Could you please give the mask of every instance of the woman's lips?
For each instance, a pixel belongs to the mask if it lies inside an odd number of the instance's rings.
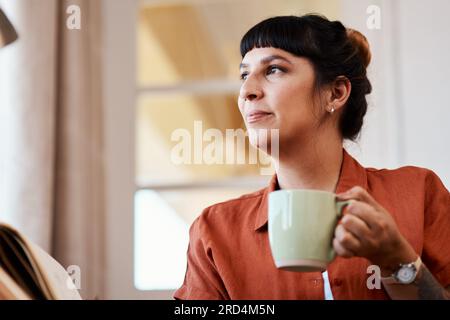
[[[253,123],[265,120],[270,116],[273,114],[271,113],[260,111],[253,111],[246,115],[246,119],[248,123]]]

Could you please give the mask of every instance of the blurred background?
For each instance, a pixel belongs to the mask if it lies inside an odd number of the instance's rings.
[[[189,225],[208,206],[264,187],[271,176],[261,175],[257,164],[173,164],[170,152],[176,144],[171,137],[174,130],[182,128],[195,136],[194,121],[202,121],[202,129],[214,128],[220,130],[245,128],[237,107],[239,85],[239,41],[248,29],[261,20],[274,15],[296,15],[314,12],[323,14],[365,34],[371,45],[372,59],[368,74],[374,88],[369,98],[369,108],[360,140],[356,143],[344,143],[347,150],[365,166],[392,168],[405,165],[416,165],[434,170],[449,189],[450,183],[450,105],[446,95],[449,87],[450,22],[447,18],[450,2],[443,0],[424,1],[291,0],[141,0],[0,0],[0,6],[17,31],[18,39],[0,50],[0,221],[12,224],[54,256],[65,267],[76,265],[81,267],[81,295],[86,299],[170,299],[173,291],[181,285],[185,272]],[[236,153],[247,155],[251,148],[247,144]],[[73,23],[78,16],[80,24]]]

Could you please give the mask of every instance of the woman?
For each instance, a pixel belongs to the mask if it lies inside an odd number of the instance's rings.
[[[371,85],[365,73],[371,57],[367,41],[359,32],[347,29],[338,21],[331,21],[317,15],[275,17],[262,21],[247,32],[241,42],[241,73],[242,83],[238,104],[248,129],[279,129],[279,154],[275,159],[276,174],[267,188],[205,209],[201,216],[191,225],[187,269],[183,286],[173,294],[176,299],[438,299],[448,299],[450,284],[450,236],[450,195],[437,175],[427,169],[409,166],[393,170],[364,168],[343,149],[343,139],[355,140],[361,129],[367,108],[366,95],[371,92]],[[328,267],[326,273],[314,272],[301,273],[280,270],[275,267],[270,251],[267,232],[267,195],[274,190],[294,188],[323,190],[336,193],[340,199],[353,199],[352,204],[346,207],[344,216],[335,229],[333,244],[338,256]],[[372,264],[380,267],[382,287],[369,289],[367,269]],[[265,145],[256,145],[271,154],[271,140]],[[253,144],[260,140],[252,138]]]

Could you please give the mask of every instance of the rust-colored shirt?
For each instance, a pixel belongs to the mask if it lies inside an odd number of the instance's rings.
[[[175,299],[324,299],[324,284],[321,272],[302,273],[278,270],[274,264],[270,249],[267,230],[268,206],[268,194],[279,187],[275,175],[267,188],[232,200],[210,206],[195,220],[190,229],[190,241],[187,254],[188,258],[187,269],[183,285],[174,294]],[[440,283],[445,287],[450,285],[450,194],[436,174],[430,170],[411,166],[404,167],[393,170],[368,168],[364,168],[343,149],[344,154],[336,193],[340,193],[356,185],[363,186],[394,218],[400,231],[421,257],[424,263]],[[372,264],[366,259],[359,257],[347,258],[337,257],[327,268],[332,293],[335,299],[389,299],[384,289],[368,289],[366,282],[372,272],[367,273],[367,267]]]

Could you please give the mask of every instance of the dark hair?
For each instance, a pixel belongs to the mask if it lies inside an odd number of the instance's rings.
[[[267,19],[252,27],[243,37],[240,44],[240,50],[242,59],[247,52],[254,48],[270,47],[279,48],[297,56],[308,58],[314,66],[316,88],[334,81],[339,76],[345,76],[351,82],[352,90],[339,120],[339,129],[344,139],[356,140],[363,124],[363,118],[367,110],[367,102],[365,96],[371,92],[372,88],[366,74],[366,69],[370,61],[371,56],[368,43],[365,37],[357,31],[352,29],[346,29],[340,21],[330,21],[323,16],[315,14],[308,14],[301,16],[278,16]]]

